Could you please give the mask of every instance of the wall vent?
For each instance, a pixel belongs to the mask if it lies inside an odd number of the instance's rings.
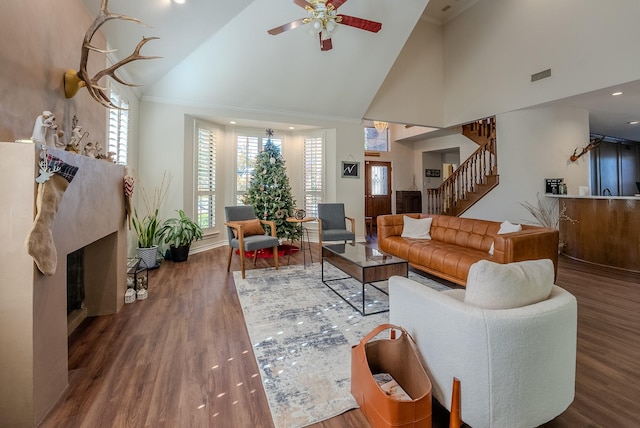
[[[551,76],[551,69],[547,69],[547,70],[542,71],[531,75],[531,82],[534,82],[542,79],[547,78]]]

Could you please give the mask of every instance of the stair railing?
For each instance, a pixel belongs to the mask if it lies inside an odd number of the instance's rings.
[[[476,191],[478,185],[487,184],[487,176],[492,175],[497,175],[497,161],[496,138],[490,138],[482,145],[464,162],[436,189],[427,189],[427,213],[451,215],[459,205],[461,200],[466,198],[468,193]]]

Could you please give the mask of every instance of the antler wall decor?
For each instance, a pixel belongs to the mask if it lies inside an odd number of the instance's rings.
[[[592,140],[591,140],[589,144],[582,149],[580,153],[578,153],[578,149],[576,148],[570,158],[570,161],[574,162],[583,155],[585,154],[589,151],[596,148],[604,139],[605,138],[603,135],[602,137]]]
[[[66,71],[64,78],[65,98],[72,98],[82,86],[87,88],[91,97],[107,108],[111,108],[122,109],[113,104],[106,92],[106,88],[99,86],[99,80],[105,76],[109,76],[116,81],[126,86],[135,87],[140,85],[127,83],[114,74],[116,70],[126,64],[138,60],[156,59],[161,57],[155,56],[144,56],[140,54],[141,48],[148,42],[159,37],[143,37],[134,50],[132,54],[118,62],[107,68],[98,72],[91,78],[86,68],[90,51],[95,51],[105,54],[115,52],[97,48],[91,45],[91,40],[100,27],[109,20],[118,19],[134,22],[149,27],[147,24],[135,18],[110,12],[108,8],[108,0],[102,0],[100,12],[88,29],[85,35],[81,51],[81,56],[79,70],[77,71],[71,69]]]

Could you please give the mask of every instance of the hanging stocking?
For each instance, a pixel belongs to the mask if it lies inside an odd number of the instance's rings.
[[[128,224],[128,229],[131,230],[131,217],[132,213],[131,200],[134,188],[134,178],[128,174],[124,176],[124,185],[125,207],[125,213],[127,218]]]
[[[38,268],[43,274],[50,276],[55,274],[57,265],[57,253],[53,239],[52,228],[53,222],[64,193],[77,172],[77,167],[67,164],[57,157],[45,153],[45,160],[40,162],[40,169],[41,175],[35,180],[39,183],[36,201],[36,215],[32,229],[27,237],[26,246],[28,254],[32,256]]]

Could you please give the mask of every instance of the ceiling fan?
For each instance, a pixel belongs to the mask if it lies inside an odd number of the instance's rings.
[[[336,13],[337,9],[348,0],[310,0],[309,2],[305,0],[292,0],[295,4],[307,10],[308,16],[274,28],[268,31],[269,34],[276,35],[309,23],[309,33],[319,36],[321,51],[327,51],[332,49],[332,44],[331,37],[337,28],[337,24],[345,25],[376,33],[381,29],[382,25],[381,23],[360,18]]]

